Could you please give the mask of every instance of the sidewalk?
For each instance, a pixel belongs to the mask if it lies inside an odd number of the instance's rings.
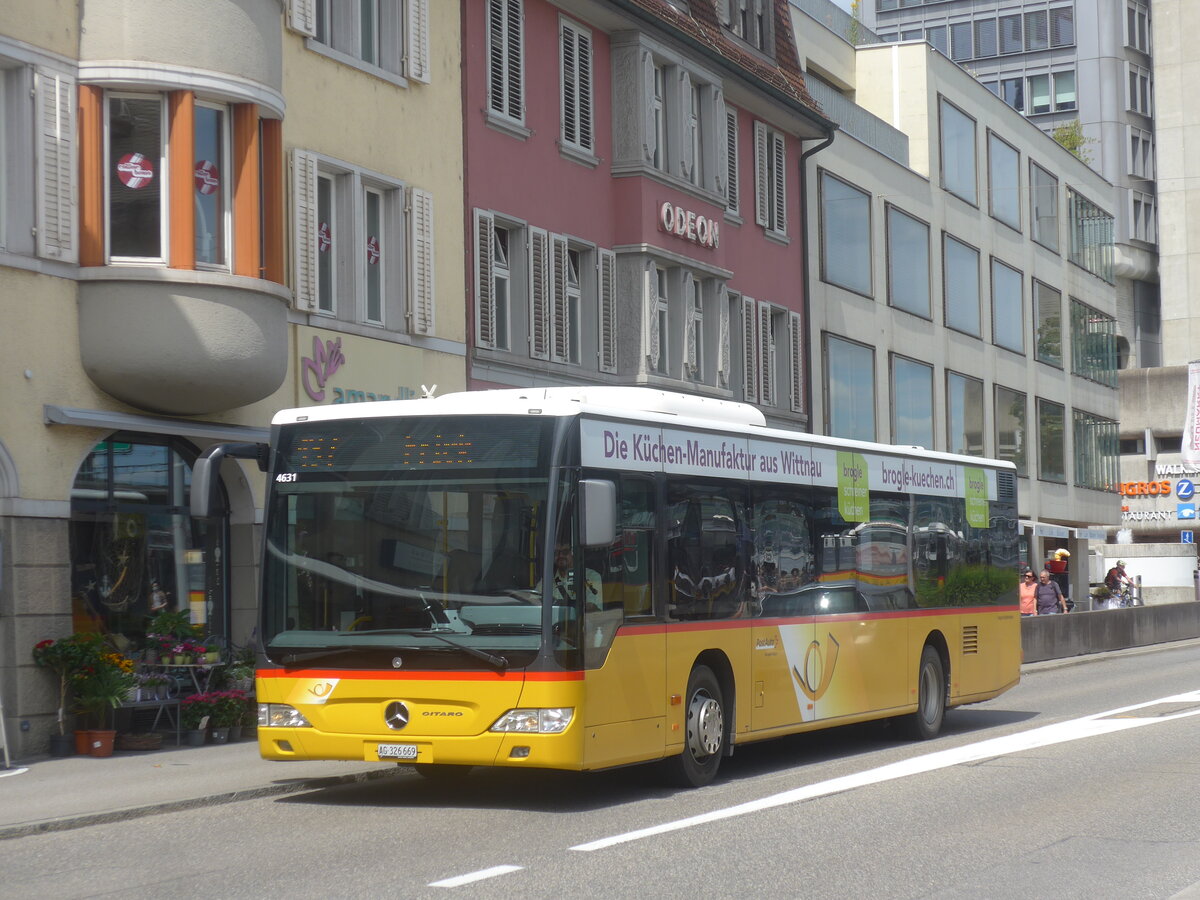
[[[74,756],[63,758],[36,757],[0,771],[0,839],[88,825],[186,808],[282,794],[355,781],[395,775],[405,771],[393,763],[337,761],[276,762],[261,759],[256,740],[228,744],[177,748],[170,742],[158,751],[117,751],[109,758]]]

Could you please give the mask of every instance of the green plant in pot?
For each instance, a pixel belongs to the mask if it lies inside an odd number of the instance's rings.
[[[145,630],[150,634],[169,636],[179,639],[189,639],[197,637],[197,629],[191,624],[189,611],[178,610],[180,611],[165,610],[152,615]]]
[[[181,723],[183,728],[190,731],[200,730],[205,720],[211,718],[214,710],[214,704],[210,694],[200,693],[184,698],[181,702]]]
[[[98,663],[104,645],[98,635],[77,633],[57,640],[49,639],[38,642],[32,650],[32,657],[38,667],[49,669],[57,676],[59,683],[59,704],[57,712],[58,733],[65,736],[65,718],[68,705],[77,677],[85,667]]]
[[[105,657],[99,663],[85,668],[75,680],[75,705],[94,729],[105,729],[108,723],[110,711],[118,707],[128,698],[130,691],[136,684],[131,665],[127,668]],[[116,653],[108,656],[115,657]]]

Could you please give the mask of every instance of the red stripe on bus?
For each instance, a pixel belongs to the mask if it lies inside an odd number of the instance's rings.
[[[398,671],[375,669],[370,670],[350,669],[261,669],[256,672],[258,678],[277,678],[298,679],[311,678],[365,680],[475,681],[550,682],[583,680],[583,672],[527,672],[523,670],[510,671],[503,674],[488,672],[451,672],[435,670],[420,670]]]

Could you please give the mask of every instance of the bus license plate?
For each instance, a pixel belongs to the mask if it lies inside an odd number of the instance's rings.
[[[377,748],[378,755],[380,759],[397,759],[412,760],[418,758],[418,747],[414,744],[379,744]]]

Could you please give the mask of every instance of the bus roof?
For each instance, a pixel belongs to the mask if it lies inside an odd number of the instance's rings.
[[[1003,469],[1016,469],[1012,462],[942,452],[914,446],[897,446],[825,436],[793,430],[769,427],[760,408],[740,402],[645,387],[609,386],[558,386],[457,392],[429,398],[324,405],[279,410],[272,419],[273,426],[310,422],[393,417],[453,415],[530,415],[556,417],[588,416],[600,418],[633,419],[639,423],[721,431],[751,428],[754,438],[800,440],[816,445],[978,465],[982,463]]]

